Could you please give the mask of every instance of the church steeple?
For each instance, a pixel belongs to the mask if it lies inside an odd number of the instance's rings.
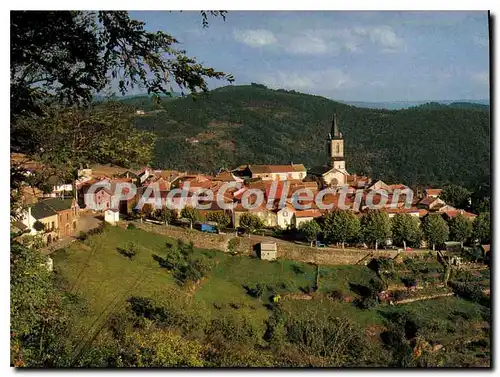
[[[339,127],[337,117],[334,113],[331,126],[331,131],[328,138],[329,150],[330,166],[336,169],[341,170],[345,170],[344,149],[344,141],[342,135],[339,131]]]
[[[341,139],[342,137],[341,133],[339,131],[338,123],[336,114],[334,112],[333,117],[331,129],[331,135],[332,139]]]

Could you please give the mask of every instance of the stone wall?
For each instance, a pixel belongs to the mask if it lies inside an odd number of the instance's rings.
[[[167,236],[174,239],[182,239],[183,241],[190,242],[192,241],[195,247],[209,249],[217,249],[225,251],[227,243],[232,236],[206,233],[203,233],[197,230],[181,228],[182,227],[157,225],[149,223],[142,223],[137,221],[133,223],[137,228]]]
[[[356,264],[372,252],[370,250],[346,249],[314,248],[280,240],[276,240],[278,251],[278,258],[294,260],[306,263],[322,264],[327,265],[343,265]],[[136,227],[144,230],[161,234],[176,239],[182,239],[187,242],[192,241],[195,247],[228,251],[228,244],[231,239],[235,238],[235,234],[217,234],[203,233],[199,231],[173,226],[166,226],[147,223],[141,223],[137,221],[133,223],[137,226]],[[239,241],[235,250],[240,254],[255,255],[256,245],[262,241],[260,238],[237,237]],[[381,250],[373,253],[374,257],[381,256],[394,258],[399,252],[395,251]]]

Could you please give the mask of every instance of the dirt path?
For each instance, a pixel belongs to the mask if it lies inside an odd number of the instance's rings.
[[[409,303],[417,301],[428,300],[435,299],[435,298],[452,296],[455,294],[452,292],[446,292],[448,293],[443,293],[426,296],[423,296],[414,298],[406,299],[395,302],[393,303],[396,305]]]

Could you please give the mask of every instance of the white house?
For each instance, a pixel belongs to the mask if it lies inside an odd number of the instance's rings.
[[[310,221],[316,218],[321,217],[321,212],[317,209],[310,209],[306,210],[296,210],[294,216],[294,224],[297,229],[301,224],[305,222]]]
[[[248,165],[245,167],[241,167],[233,171],[238,176],[250,178],[258,178],[265,181],[274,180],[278,180],[282,181],[287,180],[302,180],[306,177],[307,171],[303,164],[296,164],[292,163],[288,165]]]
[[[116,223],[120,221],[119,213],[118,209],[111,209],[109,208],[104,211],[104,216],[105,222],[110,223],[108,224],[116,225]]]
[[[282,228],[286,228],[290,226],[294,226],[294,219],[295,209],[291,204],[287,203],[285,207],[276,211],[276,220],[277,226],[281,227]]]

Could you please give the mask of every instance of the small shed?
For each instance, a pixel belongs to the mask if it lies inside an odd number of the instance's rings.
[[[117,225],[116,224],[119,220],[119,211],[116,209],[111,209],[109,208],[105,210],[104,215],[105,222],[109,223],[113,225]]]
[[[277,244],[275,243],[260,243],[260,258],[263,260],[276,260],[277,256]]]

